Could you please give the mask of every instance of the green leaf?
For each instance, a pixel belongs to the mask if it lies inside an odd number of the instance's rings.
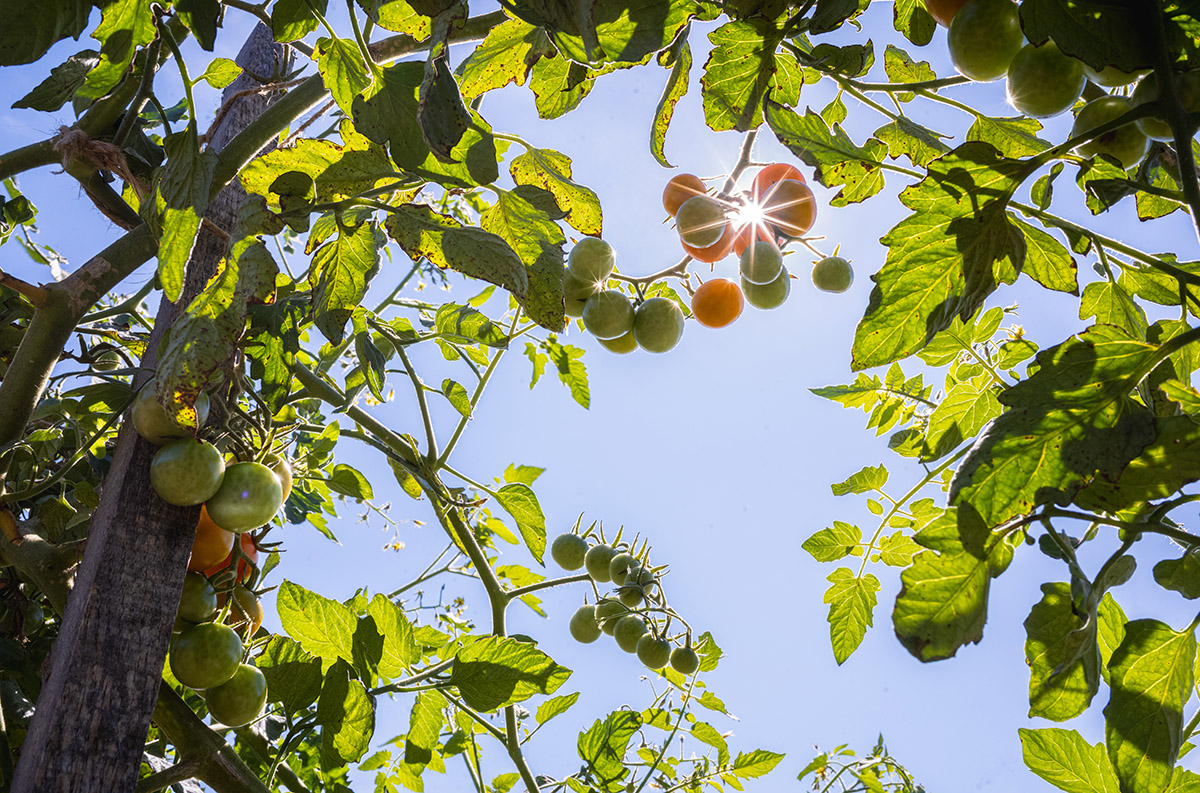
[[[1022,744],[1023,756],[1026,766],[1037,775],[1066,793],[1120,793],[1118,782],[1101,744],[1089,745],[1078,732],[1059,728],[1033,729],[1022,728],[1018,730]]]
[[[586,368],[580,359],[584,353],[582,349],[569,345],[559,344],[552,335],[543,345],[549,359],[554,366],[561,382],[568,387],[573,399],[585,409],[590,406],[590,392]]]
[[[70,56],[65,62],[52,68],[49,76],[11,106],[15,109],[26,108],[49,112],[56,111],[72,98],[75,92],[83,83],[88,72],[99,63],[99,53],[93,50],[87,49]],[[3,37],[0,37],[0,48],[3,47]]]
[[[884,267],[871,278],[876,282],[868,309],[857,329],[854,342],[852,368],[863,369],[898,360],[916,352],[939,331],[950,326],[955,316],[965,320],[974,314],[999,284],[1013,282],[1024,258],[1024,244],[1019,232],[1012,226],[1002,208],[1017,185],[1018,164],[998,157],[991,145],[967,143],[929,164],[929,176],[900,193],[900,201],[914,213],[899,223],[881,240],[889,249]]]
[[[423,81],[425,69],[422,63],[410,61],[399,63],[381,70],[380,76],[364,91],[353,99],[352,112],[355,126],[366,137],[378,144],[391,143],[390,154],[402,170],[446,186],[468,188],[491,183],[498,178],[497,154],[490,127],[477,113],[471,110],[471,124],[446,158],[440,159],[430,150],[418,119],[419,91]]]
[[[490,712],[511,704],[524,701],[537,694],[553,694],[571,674],[571,670],[559,665],[532,644],[505,637],[486,636],[462,648],[456,656],[449,680],[450,685],[456,686],[467,705],[482,712]]]
[[[470,418],[472,413],[472,409],[469,395],[464,386],[448,378],[443,380],[441,391],[446,398],[459,414],[465,418]]]
[[[418,694],[411,711],[409,731],[405,737],[404,748],[404,763],[426,765],[432,761],[444,720],[443,710],[448,704],[446,699],[435,690],[426,690]]]
[[[530,89],[535,93],[535,104],[540,118],[546,119],[558,118],[576,108],[591,90],[594,85],[594,77],[590,76],[587,68],[563,56],[541,58],[533,68],[530,79]]]
[[[928,45],[938,25],[927,11],[922,0],[895,0],[893,12],[894,18],[894,28],[901,33],[912,43],[918,46]]]
[[[874,131],[874,137],[887,145],[889,158],[896,159],[906,155],[915,166],[925,167],[932,160],[946,153],[950,149],[940,140],[943,136],[905,117],[901,117]]]
[[[1121,607],[1110,594],[1105,594],[1098,605],[1097,614],[1097,643],[1100,653],[1102,678],[1108,683],[1110,678],[1108,664],[1113,653],[1124,639],[1127,618]]]
[[[1144,311],[1120,285],[1107,280],[1089,283],[1084,289],[1081,297],[1079,315],[1081,319],[1095,318],[1097,323],[1114,325],[1121,328],[1135,338],[1145,338],[1148,326],[1148,322]]]
[[[561,209],[566,212],[567,223],[584,234],[598,236],[602,233],[602,211],[599,199],[593,190],[577,183],[572,178],[572,162],[569,157],[554,150],[531,147],[523,154],[513,159],[509,169],[513,179],[518,185],[529,185],[542,188],[550,192]]]
[[[791,105],[798,96],[802,81],[798,64],[791,53],[778,50],[783,33],[775,29],[771,21],[759,17],[729,22],[708,34],[712,46],[701,81],[705,121],[714,131],[735,130],[744,132],[761,126],[763,98],[774,90],[779,92],[777,99]]]
[[[1190,601],[1200,597],[1200,561],[1194,549],[1186,549],[1180,559],[1168,559],[1158,562],[1153,569],[1155,581],[1164,588],[1178,592]]]
[[[266,678],[269,701],[280,703],[285,713],[290,716],[303,710],[316,701],[321,689],[322,677],[320,660],[302,649],[297,642],[285,636],[277,635],[271,637],[263,651],[255,660],[255,665]]]
[[[989,526],[995,526],[1051,501],[1064,504],[1098,475],[1112,479],[1155,438],[1154,415],[1129,399],[1128,394],[1145,373],[1140,370],[1156,357],[1157,347],[1133,339],[1115,326],[1096,325],[1037,356],[1038,372],[1004,392],[999,399],[1009,409],[994,421],[962,462],[950,485],[950,503],[966,505]]]
[[[869,573],[857,578],[849,568],[839,568],[827,577],[831,584],[824,597],[824,602],[830,605],[827,620],[830,626],[831,643],[835,658],[839,665],[849,658],[864,638],[866,631],[873,623],[873,610],[877,603],[877,594],[880,589],[878,578]]]
[[[308,281],[313,291],[314,322],[323,335],[332,343],[337,344],[343,338],[345,326],[355,308],[359,306],[371,281],[380,268],[379,249],[382,245],[382,237],[374,223],[365,222],[354,228],[341,227],[336,239],[321,246],[313,255]]]
[[[212,88],[222,89],[228,86],[242,74],[242,67],[235,62],[227,58],[215,58],[196,81],[205,80]]]
[[[1010,220],[1024,235],[1026,251],[1022,272],[1048,289],[1078,295],[1077,265],[1069,250],[1064,245],[1044,231],[1024,222],[1010,214]]]
[[[167,158],[158,187],[164,207],[161,216],[162,235],[160,240],[158,272],[166,297],[176,302],[182,294],[184,271],[196,239],[201,217],[207,207],[216,154],[210,150],[200,153],[196,129],[194,122],[184,130],[164,138],[164,146]]]
[[[174,9],[179,19],[193,34],[201,48],[209,52],[213,52],[218,25],[222,10],[219,0],[174,0]]]
[[[44,0],[32,3],[21,0],[9,0],[3,4],[5,23],[0,29],[0,67],[31,63],[41,58],[55,42],[67,37],[78,38],[86,26],[92,5],[91,0]]]
[[[693,59],[690,46],[685,37],[680,37],[670,49],[659,55],[659,63],[664,66],[669,66],[671,70],[656,109],[650,137],[650,151],[662,167],[670,168],[674,167],[667,159],[665,153],[665,138],[678,102],[687,92],[689,85],[689,77]]]
[[[814,533],[801,545],[817,562],[832,562],[850,555],[861,556],[863,551],[860,545],[862,541],[862,533],[859,527],[840,521],[834,521],[833,526]]]
[[[595,0],[591,5],[590,19],[581,17],[570,3],[541,3],[538,10],[544,15],[542,20],[527,19],[527,21],[547,27],[559,50],[579,63],[592,63],[599,60],[622,63],[638,63],[650,55],[667,47],[676,37],[679,31],[696,12],[696,4],[687,0]],[[589,23],[594,27],[596,48],[587,45],[584,30]],[[586,9],[589,4],[581,4],[577,8]]]
[[[356,43],[352,40],[337,38],[318,38],[314,54],[321,75],[325,85],[341,110],[348,115],[352,112],[352,104],[355,97],[371,84],[371,76]]]
[[[136,49],[155,39],[154,17],[149,0],[114,0],[104,6],[102,21],[91,36],[100,42],[100,64],[89,72],[83,85],[76,91],[80,99],[95,100],[105,95],[119,83],[132,63]],[[45,16],[68,17],[79,10],[78,3],[49,2]],[[6,13],[6,28],[11,25]],[[60,23],[69,21],[60,18]]]
[[[239,175],[242,185],[248,192],[271,198],[273,185],[281,175],[294,171],[306,174],[313,179],[315,186],[314,200],[320,202],[339,200],[380,186],[395,179],[395,169],[383,147],[372,142],[357,132],[348,120],[343,120],[340,129],[341,145],[325,140],[301,139],[288,147],[271,151],[251,161]]]
[[[406,34],[418,41],[422,41],[429,38],[432,32],[432,13],[426,14],[416,10],[408,0],[358,0],[359,4],[375,23],[389,31]],[[421,6],[428,11],[435,11],[435,8]]]
[[[815,169],[818,183],[830,188],[842,187],[831,202],[835,207],[863,201],[878,193],[884,187],[884,175],[881,166],[888,147],[883,143],[872,139],[863,147],[858,147],[838,125],[828,126],[822,117],[810,109],[803,116],[789,110],[769,98],[766,102],[766,121],[781,143],[801,160]]]
[[[919,545],[901,530],[898,530],[892,534],[882,538],[879,542],[879,558],[885,565],[900,567],[907,567],[911,564],[915,556],[923,550]]]
[[[986,619],[990,580],[1002,573],[1011,561],[1012,548],[1002,535],[972,523],[960,530],[953,510],[920,531],[914,538],[921,546],[931,549],[916,556],[913,565],[901,574],[902,588],[897,597],[893,617],[897,637],[914,656],[923,661],[939,660],[953,656],[962,645],[980,641]]]
[[[618,710],[611,713],[602,721],[598,720],[585,732],[580,733],[577,743],[578,753],[590,774],[604,790],[612,789],[614,784],[624,779],[629,773],[623,762],[630,740],[641,726],[641,719],[638,713],[628,710]]]
[[[693,738],[718,750],[718,763],[723,764],[728,762],[728,747],[725,739],[713,726],[701,721],[696,721],[691,728],[691,734]]]
[[[463,61],[456,70],[463,99],[468,103],[487,92],[501,88],[511,83],[524,85],[534,64],[549,50],[550,44],[543,30],[519,19],[510,19],[491,29],[485,38]]]
[[[1112,65],[1125,72],[1133,72],[1153,67],[1153,47],[1140,10],[1122,5],[1106,6],[1105,13],[1094,13],[1092,7],[1069,0],[1026,0],[1021,6],[1021,23],[1026,36],[1032,43],[1043,44],[1050,37],[1064,53],[1079,59],[1098,70]]]
[[[334,468],[332,473],[326,482],[331,491],[361,501],[373,498],[373,491],[370,484],[363,474],[356,469],[348,465],[338,463]]]
[[[535,714],[535,718],[539,725],[547,722],[557,716],[565,712],[576,703],[580,695],[576,692],[567,695],[552,697],[541,704],[538,708]]]
[[[349,666],[340,662],[329,669],[324,681],[318,701],[316,715],[317,721],[322,727],[320,759],[322,768],[328,770],[356,762],[365,755],[374,731],[375,721],[375,710],[374,703],[361,682],[349,678]]]
[[[760,749],[745,753],[739,752],[732,765],[732,770],[735,775],[741,778],[758,778],[769,773],[784,759],[785,755]]]
[[[271,25],[274,38],[276,42],[288,42],[300,39],[319,28],[319,23],[313,11],[313,7],[323,15],[326,10],[328,0],[276,0],[271,11]]]
[[[1036,120],[1025,116],[1006,118],[979,116],[968,130],[965,140],[984,142],[992,145],[1006,158],[1021,158],[1041,153],[1050,147],[1050,143],[1038,137],[1037,133],[1043,129],[1042,124]]]
[[[1074,501],[1084,507],[1113,513],[1148,502],[1166,498],[1174,494],[1187,484],[1200,480],[1200,426],[1190,416],[1169,416],[1156,419],[1156,438],[1130,461],[1115,480],[1099,478],[1077,495]]]
[[[1025,657],[1030,669],[1030,717],[1040,717],[1056,721],[1064,721],[1084,713],[1099,688],[1099,653],[1096,647],[1096,624],[1090,619],[1086,621],[1075,613],[1070,583],[1042,583],[1043,597],[1032,609],[1024,624],[1026,630]]]
[[[914,61],[907,51],[889,43],[885,50],[884,64],[888,80],[893,83],[906,83],[928,81],[936,79],[936,73],[927,61]],[[911,101],[915,96],[911,91],[897,94],[898,99],[903,102]]]
[[[534,466],[509,464],[504,471],[503,478],[505,482],[514,483],[522,483],[531,486],[536,480],[546,469]]]
[[[1144,181],[1154,187],[1168,191],[1178,191],[1182,188],[1175,176],[1176,171],[1164,163],[1162,154],[1156,152],[1144,161],[1140,175]],[[1163,217],[1185,207],[1180,201],[1143,191],[1138,191],[1136,200],[1139,219],[1144,221]]]
[[[1127,622],[1125,637],[1108,662],[1111,690],[1110,700],[1105,709],[1107,754],[1126,793],[1149,793],[1167,788],[1182,742],[1182,708],[1189,698],[1193,683],[1193,667],[1196,651],[1196,641],[1191,629],[1178,633],[1162,622],[1150,618]]]
[[[925,439],[925,450],[922,456],[926,461],[936,460],[948,454],[965,441],[974,438],[986,424],[1002,412],[991,374],[985,373],[955,384],[929,416]]]
[[[285,579],[278,591],[277,604],[281,625],[306,651],[322,659],[323,665],[326,669],[339,657],[349,663],[354,661],[353,648],[353,637],[357,627],[357,617],[348,607],[336,601],[323,597]]]
[[[498,489],[495,494],[497,501],[514,519],[525,543],[538,563],[542,563],[546,542],[545,519],[535,494],[528,485],[521,483],[509,483]]]
[[[481,312],[468,306],[446,303],[439,307],[435,316],[435,327],[438,334],[451,341],[466,344],[482,344],[495,348],[505,348],[509,339],[502,329]]]
[[[480,222],[482,228],[504,239],[517,254],[527,269],[529,287],[521,302],[527,315],[541,326],[553,331],[561,331],[565,325],[563,289],[563,246],[566,240],[562,230],[547,214],[513,191],[500,192],[497,202],[482,214]]]
[[[415,642],[413,627],[399,606],[383,594],[376,594],[368,604],[367,613],[373,620],[383,639],[382,653],[377,665],[377,671],[384,678],[395,679],[403,675],[421,660],[421,653]]]
[[[429,151],[440,162],[452,165],[457,162],[453,152],[472,123],[473,118],[458,90],[458,86],[448,66],[446,50],[432,51],[418,93],[417,122]]]

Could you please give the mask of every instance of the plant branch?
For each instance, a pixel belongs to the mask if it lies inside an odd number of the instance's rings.
[[[584,582],[590,580],[589,574],[585,573],[581,573],[575,575],[546,580],[509,591],[507,595],[510,601],[543,589],[579,582]]]

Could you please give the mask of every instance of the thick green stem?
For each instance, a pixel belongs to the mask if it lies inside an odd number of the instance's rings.
[[[1178,177],[1197,231],[1200,236],[1200,181],[1196,176],[1196,165],[1191,141],[1196,130],[1188,109],[1184,105],[1179,94],[1174,69],[1175,52],[1167,43],[1165,24],[1161,3],[1147,3],[1153,18],[1149,25],[1155,59],[1154,73],[1157,85],[1159,114],[1167,120],[1170,125],[1174,139],[1179,171]]]

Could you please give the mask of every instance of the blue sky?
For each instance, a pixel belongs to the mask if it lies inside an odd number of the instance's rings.
[[[565,340],[586,349],[592,409],[579,408],[551,374],[530,392],[530,364],[517,350],[501,366],[451,464],[483,482],[515,463],[547,468],[535,486],[552,534],[569,529],[578,514],[651,537],[656,562],[672,565],[666,586],[671,604],[700,630],[711,630],[728,655],[707,682],[741,720],[711,719],[737,749],[765,748],[789,753],[777,773],[754,789],[784,789],[815,752],[844,742],[867,750],[881,731],[892,751],[929,790],[1051,790],[1023,769],[1017,727],[1053,725],[1028,720],[1022,622],[1039,595],[1036,584],[1065,577],[1057,564],[1029,549],[994,586],[985,641],[947,662],[922,666],[892,636],[889,611],[898,587],[898,570],[875,570],[883,584],[875,625],[857,653],[839,669],[830,650],[822,596],[832,567],[816,563],[799,547],[808,536],[836,519],[873,527],[864,502],[831,496],[829,486],[868,464],[887,463],[897,492],[919,476],[863,428],[863,416],[811,395],[808,388],[850,381],[849,344],[886,251],[877,241],[902,215],[892,196],[905,184],[896,178],[882,196],[860,207],[830,208],[828,191],[815,187],[822,206],[813,232],[855,264],[856,282],[845,295],[820,294],[807,282],[808,253],[798,251],[786,260],[797,279],[787,304],[772,313],[748,309],[731,327],[714,331],[689,321],[681,344],[669,354],[615,356],[575,329]],[[658,200],[669,173],[648,152],[649,125],[667,72],[652,66],[603,77],[578,110],[555,122],[538,120],[529,90],[511,86],[486,98],[481,111],[494,128],[573,156],[576,180],[597,190],[604,207],[604,236],[615,248],[622,273],[652,273],[680,259],[680,248]],[[400,494],[382,460],[345,443],[346,460],[365,471],[394,518],[425,521],[400,526],[401,552],[382,550],[393,534],[375,518],[359,524],[353,504],[333,526],[342,544],[337,548],[309,526],[288,526],[280,534],[288,549],[278,575],[331,597],[347,598],[359,587],[388,592],[415,576],[445,543],[426,506]],[[621,703],[644,704],[651,698],[640,664],[607,641],[585,646],[570,641],[565,623],[586,590],[568,587],[545,595],[546,620],[517,605],[511,612],[510,631],[528,633],[575,674],[564,689],[584,692],[577,706],[540,733],[529,749],[534,772],[560,776],[575,770],[575,734]],[[42,238],[66,256],[71,270],[118,234],[67,181],[44,170],[21,177],[21,186],[39,207]],[[742,137],[705,128],[697,86],[712,24],[698,25],[691,37],[697,64],[667,140],[667,156],[684,171],[715,177],[734,163]],[[988,305],[1020,305],[1020,324],[1045,348],[1078,327],[1075,298],[1052,295],[1025,280],[997,294]],[[1101,221],[1106,232],[1144,249],[1194,258],[1195,238],[1182,214],[1143,227],[1128,201]],[[1116,595],[1132,618],[1153,613],[1179,625],[1191,617],[1181,599],[1154,586],[1147,563]],[[891,29],[891,5],[880,4],[863,21],[876,46],[879,80],[884,44],[894,42],[949,76],[943,29],[925,49],[912,48]],[[5,149],[42,138],[70,119],[68,109],[55,114],[1,110]],[[0,108],[7,108],[67,56],[88,44],[60,43],[42,65],[7,70],[0,87]],[[397,430],[419,434],[419,420],[406,383],[397,381],[395,402],[371,409]],[[1003,82],[952,89],[951,96],[1003,116]],[[919,109],[914,103],[911,116],[962,139],[970,118],[948,108]],[[49,277],[13,244],[0,249],[0,266],[32,281]],[[377,743],[406,729],[408,703],[381,703]],[[858,141],[887,120],[847,98],[850,134]],[[455,577],[445,591],[469,598],[469,617],[488,624],[482,588]],[[426,382],[453,375],[434,347],[413,353]],[[765,128],[754,151],[757,161],[794,161]],[[232,12],[217,54],[233,57],[245,22]],[[1103,738],[1099,702],[1091,714],[1070,724],[1094,742]],[[830,84],[805,87],[800,103],[818,110],[834,97]],[[382,295],[408,267],[399,252],[375,282]],[[1063,214],[1085,221],[1088,212],[1060,189]],[[455,283],[450,296],[462,301],[480,291],[479,283]],[[1060,117],[1042,135],[1060,141],[1071,125]],[[523,548],[505,549],[505,562],[533,565]],[[511,770],[497,750],[484,773],[493,775]],[[450,789],[460,781],[429,776],[428,790]],[[441,436],[450,432],[454,416],[438,404]],[[717,264],[718,275],[733,276],[736,259]],[[130,292],[150,276],[143,269],[124,286]],[[1080,260],[1081,279],[1091,279],[1090,260]]]

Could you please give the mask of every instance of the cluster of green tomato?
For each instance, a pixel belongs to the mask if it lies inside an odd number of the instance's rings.
[[[1071,109],[1082,95],[1087,80],[1106,88],[1119,88],[1138,82],[1129,96],[1110,95],[1091,100],[1078,112],[1071,134],[1072,138],[1121,117],[1135,108],[1158,100],[1158,88],[1154,74],[1129,73],[1110,67],[1099,71],[1064,53],[1051,40],[1039,46],[1025,41],[1016,4],[1013,0],[925,0],[932,15],[950,28],[948,38],[950,55],[959,72],[975,81],[990,81],[1007,75],[1007,96],[1013,107],[1030,118],[1050,118]],[[1083,156],[1109,155],[1127,169],[1144,159],[1152,140],[1172,140],[1171,126],[1159,116],[1146,116],[1081,144],[1076,150]],[[1178,75],[1178,92],[1188,112],[1200,112],[1200,72],[1188,72]]]
[[[132,420],[137,432],[148,441],[162,447],[154,456],[150,469],[151,482],[158,495],[170,504],[184,506],[203,504],[209,516],[220,528],[233,533],[246,532],[268,523],[280,509],[291,486],[292,472],[287,462],[273,455],[270,466],[256,461],[234,462],[227,465],[220,451],[212,443],[192,437],[192,433],[174,422],[158,401],[155,381],[151,381],[139,393],[133,405]],[[209,398],[202,392],[195,403],[198,425],[203,425],[209,413]]]
[[[239,727],[254,721],[263,711],[267,697],[267,682],[261,671],[251,664],[244,662],[244,646],[238,633],[233,627],[216,620],[221,611],[222,597],[209,579],[201,573],[190,572],[186,575],[176,622],[177,635],[172,642],[169,654],[169,666],[176,680],[194,690],[202,691],[210,714],[217,721],[230,727]],[[234,625],[244,625],[248,636],[253,636],[261,624],[264,612],[254,593],[240,584],[234,584],[229,608],[224,611]]]
[[[605,348],[615,352],[626,353],[639,348],[656,353],[665,353],[677,345],[683,333],[685,317],[675,301],[661,297],[653,297],[639,302],[637,306],[620,290],[602,288],[615,269],[615,253],[608,243],[598,238],[584,237],[571,249],[564,278],[565,308],[567,317],[582,318],[585,328],[595,336]]]
[[[668,666],[683,675],[692,675],[700,668],[699,656],[691,646],[690,631],[682,646],[674,646],[656,620],[646,618],[650,610],[667,611],[658,578],[648,564],[618,542],[615,547],[601,541],[589,547],[586,537],[573,533],[563,533],[551,544],[551,556],[559,566],[569,571],[585,568],[594,583],[612,583],[616,588],[615,597],[602,597],[595,605],[585,604],[574,613],[569,622],[569,632],[580,643],[594,643],[602,633],[612,636],[623,651],[636,654],[645,667],[657,670]]]

